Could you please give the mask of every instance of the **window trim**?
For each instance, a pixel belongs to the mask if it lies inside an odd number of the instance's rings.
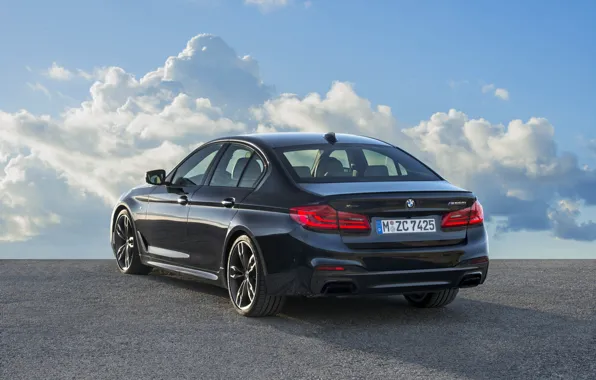
[[[220,144],[222,145],[217,152],[217,153],[210,164],[205,173],[202,184],[190,185],[182,187],[199,187],[204,185],[206,177],[210,172],[213,166],[214,162],[219,162],[219,159],[223,150],[225,150],[226,145],[226,141],[213,141],[201,145],[191,152],[174,167],[166,177],[164,183],[166,186],[181,187],[172,183],[173,178],[176,174],[179,168],[196,154],[200,151],[209,147],[210,146]]]

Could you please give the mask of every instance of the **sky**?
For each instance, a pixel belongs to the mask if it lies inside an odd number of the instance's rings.
[[[593,22],[596,3],[587,1],[434,1],[246,0],[10,1],[0,1],[0,258],[110,258],[108,214],[120,193],[142,182],[146,169],[170,168],[201,142],[223,135],[257,131],[333,131],[370,135],[400,145],[438,170],[447,180],[476,192],[486,210],[492,258],[596,258],[596,123],[592,115],[596,105],[596,27]]]

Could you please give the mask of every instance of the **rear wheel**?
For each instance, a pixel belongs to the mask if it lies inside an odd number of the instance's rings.
[[[277,314],[281,311],[285,302],[285,297],[281,296],[267,296],[265,278],[263,271],[264,266],[260,259],[252,242],[248,236],[242,234],[233,244],[228,255],[227,270],[227,282],[229,295],[232,303],[237,311],[242,315],[250,317],[258,317],[269,316]]]
[[[148,274],[152,268],[142,264],[139,255],[135,228],[134,223],[127,210],[123,208],[118,215],[113,230],[113,249],[119,271],[126,274]]]
[[[421,308],[436,308],[445,306],[449,304],[454,301],[459,291],[458,287],[452,289],[448,289],[437,292],[427,293],[420,293],[408,294],[404,295],[409,304]]]

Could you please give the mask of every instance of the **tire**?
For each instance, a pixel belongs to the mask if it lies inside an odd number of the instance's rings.
[[[273,296],[267,295],[266,283],[264,273],[264,263],[262,263],[256,248],[248,236],[242,235],[235,240],[228,253],[226,269],[226,282],[231,303],[239,314],[248,317],[259,317],[272,316],[280,313],[285,303],[286,296]]]
[[[459,290],[457,287],[452,289],[448,289],[437,292],[416,294],[408,294],[404,295],[404,296],[410,305],[420,308],[437,308],[445,306],[453,302],[458,294]]]
[[[126,274],[145,275],[151,272],[152,268],[142,264],[139,254],[137,240],[136,228],[128,210],[124,209],[118,213],[113,227],[112,246],[117,266],[120,272]]]

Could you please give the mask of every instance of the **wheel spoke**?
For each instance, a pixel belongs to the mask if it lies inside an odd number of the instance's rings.
[[[247,261],[245,252],[244,245],[243,243],[239,243],[237,247],[238,252],[238,256],[240,260],[243,269],[246,269],[247,267]]]
[[[248,262],[248,268],[247,272],[250,274],[254,273],[253,272],[256,268],[256,260],[254,254],[250,257],[250,258]]]
[[[118,261],[121,261],[125,252],[127,245],[126,241],[123,245],[118,248],[116,256]]]
[[[242,306],[241,302],[244,295],[244,290],[246,286],[246,280],[244,280],[239,287],[236,296],[236,304],[238,307],[242,307]]]
[[[124,218],[124,223],[125,235],[127,238],[130,237],[129,228],[129,221],[127,217]]]
[[[230,269],[230,277],[233,279],[238,279],[244,277],[244,274],[242,270],[235,266],[231,266]]]
[[[125,266],[128,267],[130,266],[131,258],[130,245],[127,244],[126,246],[125,253]]]
[[[250,281],[250,277],[246,279],[247,285],[247,294],[250,302],[252,302],[254,298],[255,294],[255,290],[253,286]]]
[[[116,232],[117,236],[124,240],[126,240],[125,236],[124,235],[124,231],[123,233],[122,227],[118,222],[116,225]]]

